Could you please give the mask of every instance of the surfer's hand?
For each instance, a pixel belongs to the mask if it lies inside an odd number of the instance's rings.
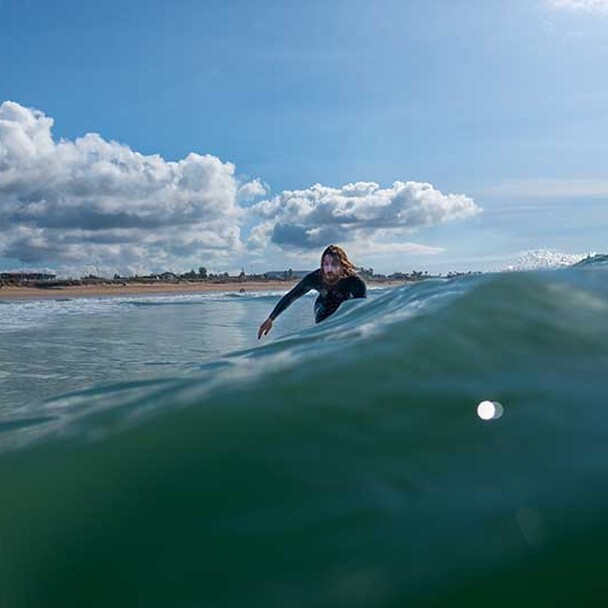
[[[269,318],[267,318],[260,326],[259,330],[258,331],[258,339],[260,339],[263,335],[267,335],[270,331],[272,327],[273,321]]]

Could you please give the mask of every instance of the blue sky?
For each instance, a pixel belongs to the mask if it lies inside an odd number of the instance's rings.
[[[185,270],[202,265],[220,271],[315,267],[324,244],[342,243],[356,263],[383,272],[418,269],[433,271],[501,269],[525,259],[563,259],[593,251],[606,252],[608,181],[608,0],[506,0],[248,1],[119,2],[91,3],[0,0],[0,121],[0,268],[50,268],[62,273]]]

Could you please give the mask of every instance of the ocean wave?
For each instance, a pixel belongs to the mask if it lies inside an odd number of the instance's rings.
[[[608,457],[605,403],[608,365],[608,287],[602,273],[590,267],[554,271],[496,274],[426,281],[389,290],[368,301],[349,301],[326,322],[252,349],[241,350],[170,377],[98,386],[50,400],[1,418],[3,449],[0,466],[6,500],[0,503],[1,558],[0,593],[6,606],[69,605],[83,601],[92,606],[368,606],[509,605],[519,602],[547,605],[591,605],[602,593],[608,488],[605,482]],[[487,400],[501,403],[503,416],[486,422],[477,415],[477,405]]]
[[[606,268],[608,265],[608,254],[596,254],[594,255],[589,255],[579,261],[572,266],[576,267],[583,267]]]

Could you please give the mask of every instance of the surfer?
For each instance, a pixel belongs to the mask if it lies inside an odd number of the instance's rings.
[[[282,297],[268,317],[260,326],[258,332],[258,339],[270,332],[274,320],[294,301],[313,289],[319,292],[314,306],[315,322],[319,323],[334,313],[342,302],[351,299],[366,297],[366,286],[362,279],[355,274],[355,267],[341,247],[334,245],[330,245],[323,251],[320,268],[308,274],[286,294]]]

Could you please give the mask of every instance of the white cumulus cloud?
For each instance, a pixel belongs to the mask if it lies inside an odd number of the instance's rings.
[[[104,140],[100,135],[89,133],[74,141],[54,140],[52,133],[53,119],[36,110],[8,101],[0,104],[0,256],[15,258],[26,264],[55,264],[74,268],[95,266],[122,271],[135,268],[152,270],[201,264],[241,249],[240,222],[242,212],[237,202],[240,195],[248,198],[265,194],[265,186],[257,180],[246,184],[239,183],[233,165],[210,155],[191,154],[176,162],[170,162],[157,155],[143,155],[120,143]]]
[[[238,190],[238,197],[239,201],[248,202],[260,197],[268,195],[269,191],[269,186],[261,181],[260,179],[255,179],[241,185]]]
[[[372,247],[392,243],[396,249],[406,236],[421,228],[468,217],[478,214],[481,210],[470,197],[460,194],[444,194],[427,183],[395,181],[391,188],[382,188],[375,182],[360,182],[333,188],[317,184],[305,190],[287,191],[251,206],[250,212],[263,220],[252,231],[248,244],[251,248],[272,244],[283,248],[316,249],[329,243],[366,242]]]
[[[445,194],[427,183],[397,181],[386,189],[373,182],[357,182],[334,188],[318,184],[303,190],[284,191],[270,198],[268,185],[261,180],[237,177],[235,166],[214,156],[193,153],[173,163],[158,155],[143,155],[118,142],[105,140],[102,136],[91,132],[73,141],[53,138],[53,119],[42,112],[8,100],[0,105],[0,257],[18,260],[25,267],[51,267],[76,276],[92,271],[108,275],[115,272],[130,274],[167,270],[183,271],[190,268],[228,266],[237,258],[296,255],[301,260],[316,258],[320,249],[331,243],[347,244],[363,258],[376,255],[435,254],[443,249],[410,242],[409,235],[422,228],[474,216],[482,211],[472,199],[462,194]],[[244,227],[248,235],[243,243],[242,231]]]

